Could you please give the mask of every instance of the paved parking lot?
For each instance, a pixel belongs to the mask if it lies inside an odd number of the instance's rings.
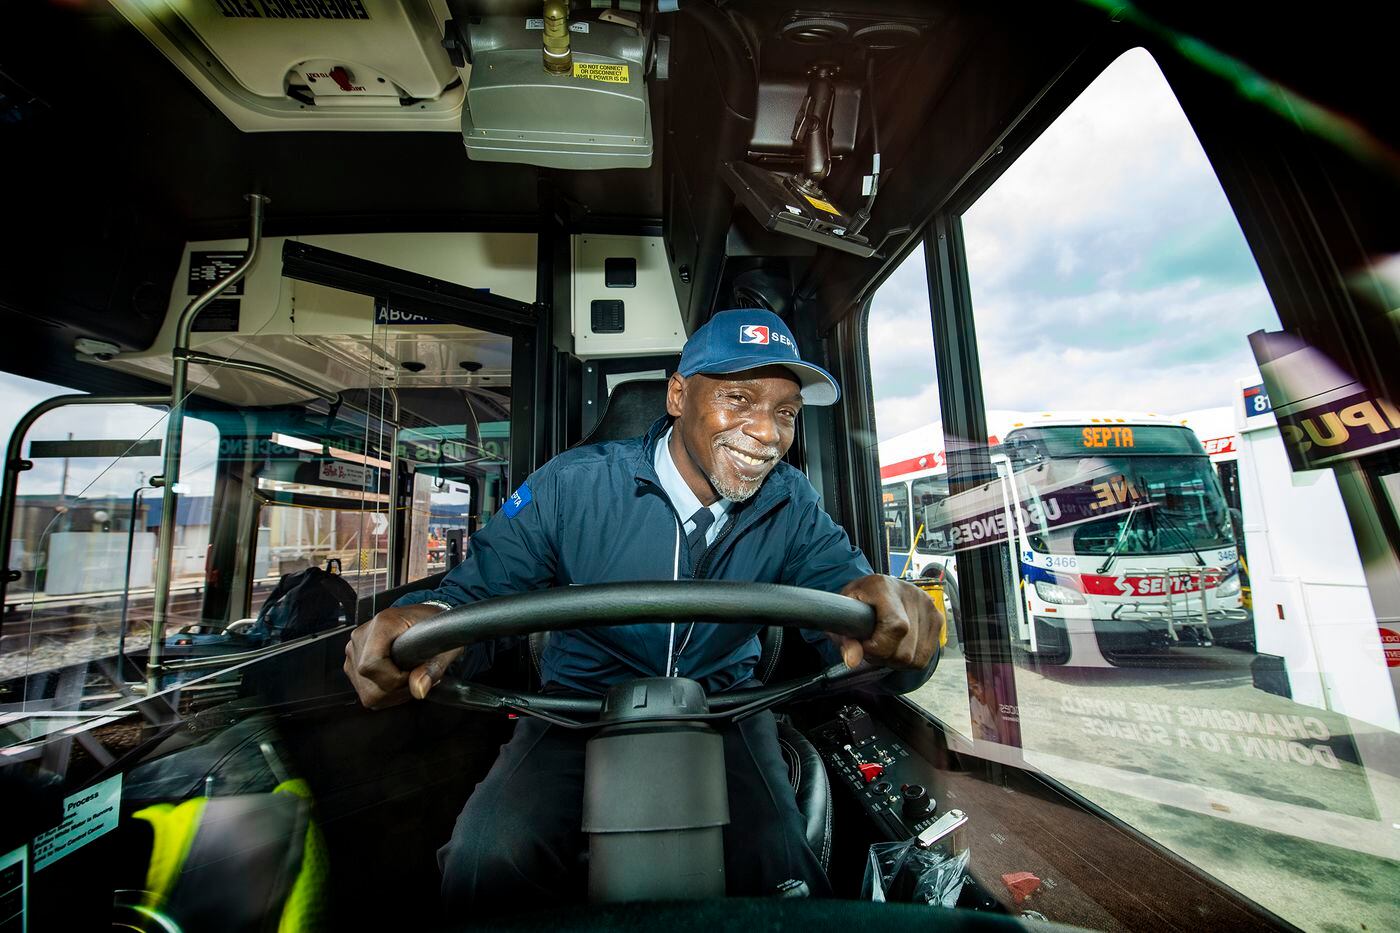
[[[1400,739],[1392,732],[1255,689],[1250,672],[1251,653],[1223,648],[1181,648],[1157,665],[1103,669],[1016,666],[1016,684],[1025,762],[1075,790],[1226,883],[1303,928],[1325,930],[1400,929],[1395,910],[1400,871]],[[973,737],[965,664],[952,645],[933,680],[910,697],[964,736]]]

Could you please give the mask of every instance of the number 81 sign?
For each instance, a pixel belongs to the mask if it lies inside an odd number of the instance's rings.
[[[1243,389],[1243,395],[1246,417],[1251,417],[1266,414],[1272,411],[1270,400],[1264,385],[1260,384]]]

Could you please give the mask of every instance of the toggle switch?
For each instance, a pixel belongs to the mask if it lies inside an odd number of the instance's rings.
[[[843,745],[843,750],[849,754],[854,761],[857,769],[865,783],[871,783],[881,776],[884,770],[884,764],[863,761],[861,756],[850,745]]]

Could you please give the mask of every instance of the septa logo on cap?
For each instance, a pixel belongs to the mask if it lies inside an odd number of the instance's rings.
[[[765,345],[769,343],[770,336],[769,327],[761,325],[742,325],[741,330],[739,344],[761,344]]]

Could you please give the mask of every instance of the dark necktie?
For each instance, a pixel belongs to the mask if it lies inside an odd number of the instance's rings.
[[[706,537],[708,530],[714,522],[714,516],[710,509],[702,506],[688,519],[696,526],[687,536],[687,545],[690,556],[692,572],[697,567],[707,548]]]

